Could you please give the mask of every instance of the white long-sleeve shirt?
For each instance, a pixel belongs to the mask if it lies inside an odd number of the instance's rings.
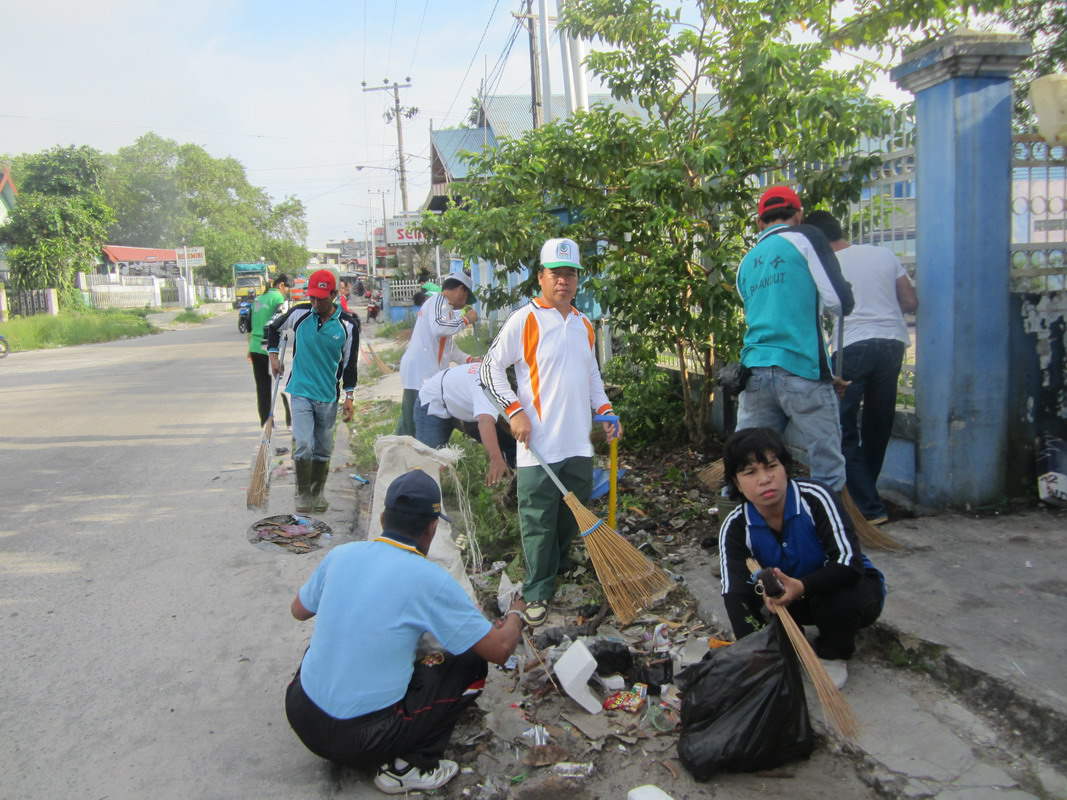
[[[482,363],[480,377],[483,386],[509,418],[524,409],[532,424],[530,442],[549,464],[577,456],[592,456],[593,450],[589,437],[593,413],[611,413],[612,407],[605,393],[595,354],[595,332],[589,320],[574,307],[566,317],[539,297],[512,313],[501,329]],[[536,466],[537,461],[525,446],[519,446],[517,454],[517,466]],[[513,393],[507,380],[506,369],[514,364],[518,391]]]
[[[419,393],[419,403],[428,406],[427,413],[444,419],[453,418],[468,422],[476,421],[480,415],[484,414],[496,419],[500,411],[483,391],[479,379],[480,363],[471,363],[452,366],[432,376],[425,381]]]
[[[467,328],[468,324],[461,311],[453,308],[443,294],[432,294],[419,310],[409,343],[401,360],[400,370],[403,389],[419,390],[426,379],[455,361],[462,363],[468,360],[468,355],[455,345],[453,337]]]

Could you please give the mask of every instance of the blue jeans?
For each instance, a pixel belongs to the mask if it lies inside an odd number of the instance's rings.
[[[441,418],[428,413],[428,404],[424,405],[416,401],[413,412],[415,437],[419,441],[432,448],[439,448],[448,443],[453,429],[458,421],[451,417],[447,418]]]
[[[856,342],[843,349],[842,376],[851,383],[841,401],[840,418],[849,492],[861,512],[869,520],[885,515],[886,511],[876,486],[892,431],[895,413],[899,373],[906,347],[903,342],[887,339],[870,339]],[[858,419],[862,404],[862,420]]]
[[[320,461],[329,461],[333,449],[334,433],[337,411],[337,402],[317,402],[305,397],[293,395],[291,404],[292,414],[292,432],[294,443],[293,459],[300,459]]]
[[[779,367],[753,367],[745,389],[740,395],[736,428],[767,427],[785,435],[788,440],[796,441],[805,449],[811,477],[839,492],[846,484],[845,460],[841,448],[841,433],[837,397],[831,382],[805,379]]]

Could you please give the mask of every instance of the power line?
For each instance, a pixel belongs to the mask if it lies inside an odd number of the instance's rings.
[[[483,93],[484,97],[493,94],[503,77],[504,71],[507,65],[510,54],[517,39],[518,34],[524,27],[521,19],[517,19],[506,44],[493,68],[489,73]]]
[[[387,48],[387,55],[385,63],[386,69],[388,71],[391,64],[391,54],[394,37],[398,0],[394,0],[393,10],[390,31]]]
[[[463,78],[460,82],[455,96],[453,98],[446,113],[446,119],[450,116],[453,108],[460,94],[480,51],[499,4],[499,0],[495,0],[493,7],[470,62],[466,70]]]
[[[412,53],[412,58],[409,66],[408,73],[412,73],[415,63],[421,39],[421,31],[422,31],[429,3],[429,0],[425,0],[424,7],[421,16],[418,28],[414,47]]]

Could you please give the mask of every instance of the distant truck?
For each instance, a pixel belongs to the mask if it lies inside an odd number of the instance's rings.
[[[253,299],[265,290],[269,282],[269,265],[265,263],[233,263],[234,308],[236,308],[241,300],[247,298]]]

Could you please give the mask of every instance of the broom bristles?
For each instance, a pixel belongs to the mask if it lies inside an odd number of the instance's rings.
[[[843,487],[840,493],[842,503],[851,520],[855,531],[862,545],[868,547],[891,551],[901,550],[905,547],[901,542],[881,530],[866,519],[855,504],[848,491],[847,487]]]
[[[266,504],[269,494],[269,450],[273,427],[273,417],[269,417],[264,426],[260,444],[252,464],[249,484],[246,495],[246,506],[250,510],[263,508]]]
[[[610,606],[618,619],[624,624],[631,622],[639,612],[665,596],[674,586],[673,581],[627,540],[581,504],[572,492],[567,492],[564,499],[575,518],[580,530],[589,532],[583,536],[595,571]]]
[[[803,631],[796,622],[787,608],[775,606],[771,608],[776,613],[797,655],[810,678],[827,719],[843,738],[854,740],[858,733],[858,725],[850,705],[830,678]],[[745,564],[752,573],[760,571],[760,565],[754,558],[747,558]]]
[[[713,492],[718,492],[722,485],[724,478],[724,464],[722,459],[715,461],[698,471],[697,476],[702,483]]]
[[[858,733],[858,724],[850,706],[830,677],[802,631],[786,607],[779,607],[774,609],[783,625],[793,647],[810,678],[827,719],[837,732],[845,739],[854,740]]]

